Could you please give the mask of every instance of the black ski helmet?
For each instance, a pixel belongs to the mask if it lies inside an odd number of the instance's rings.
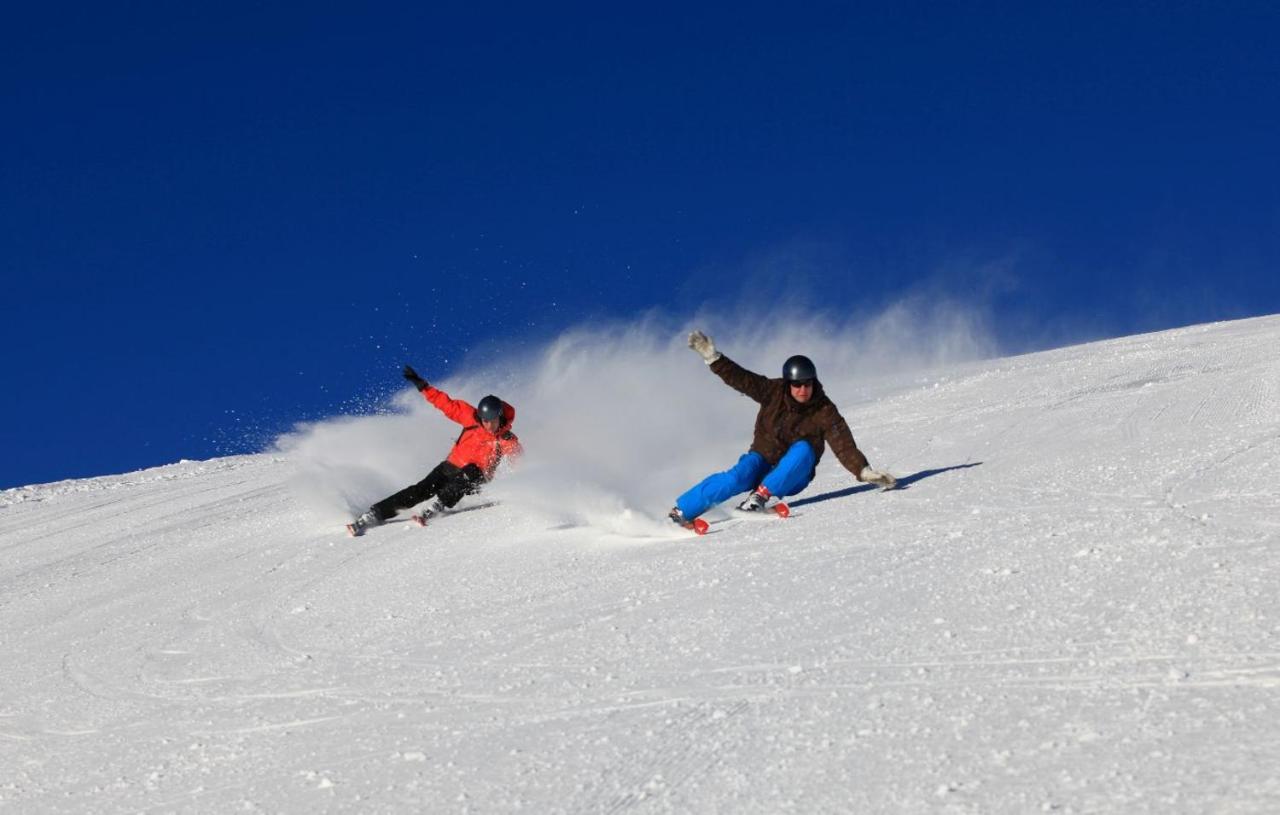
[[[787,383],[808,381],[817,379],[816,367],[808,357],[801,355],[795,355],[788,358],[783,365],[783,378]]]
[[[486,395],[479,403],[476,410],[476,416],[479,421],[500,420],[503,418],[504,410],[504,404],[501,399],[493,395]]]

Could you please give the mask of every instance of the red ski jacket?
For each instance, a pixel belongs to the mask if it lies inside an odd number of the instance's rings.
[[[518,456],[523,452],[518,438],[511,430],[515,415],[515,409],[504,401],[502,421],[495,433],[487,431],[476,416],[476,409],[465,401],[451,399],[446,393],[429,385],[421,391],[427,401],[438,409],[448,418],[464,427],[446,460],[460,468],[475,463],[483,472],[486,480],[492,478],[495,469],[503,458]]]

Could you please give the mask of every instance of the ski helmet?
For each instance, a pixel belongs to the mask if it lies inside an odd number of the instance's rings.
[[[788,358],[783,365],[783,380],[789,383],[816,380],[817,376],[815,364],[807,357],[802,355],[795,355]]]
[[[504,404],[501,399],[493,395],[488,395],[479,402],[476,411],[478,421],[501,420],[504,414]]]

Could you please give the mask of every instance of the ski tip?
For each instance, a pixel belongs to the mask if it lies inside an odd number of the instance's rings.
[[[705,520],[698,518],[691,522],[691,529],[698,535],[704,535],[708,533],[709,525]]]
[[[356,537],[360,534],[356,527],[354,523],[348,523],[345,528],[350,537]]]
[[[422,515],[411,515],[411,520],[420,527],[425,527],[427,524],[427,519]]]
[[[772,508],[780,518],[788,518],[790,515],[790,507],[785,503],[779,502]]]

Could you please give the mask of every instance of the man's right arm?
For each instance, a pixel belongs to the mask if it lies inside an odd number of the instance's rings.
[[[450,420],[464,426],[476,425],[475,408],[467,402],[450,398],[447,393],[432,386],[427,385],[420,391],[427,401],[441,411]]]
[[[770,382],[765,376],[747,370],[723,354],[709,366],[711,371],[721,378],[727,385],[757,402],[762,403],[767,399]]]
[[[717,350],[712,339],[699,330],[689,333],[688,344],[725,383],[757,402],[762,403],[767,399],[769,380],[761,375],[748,371],[735,363]]]

